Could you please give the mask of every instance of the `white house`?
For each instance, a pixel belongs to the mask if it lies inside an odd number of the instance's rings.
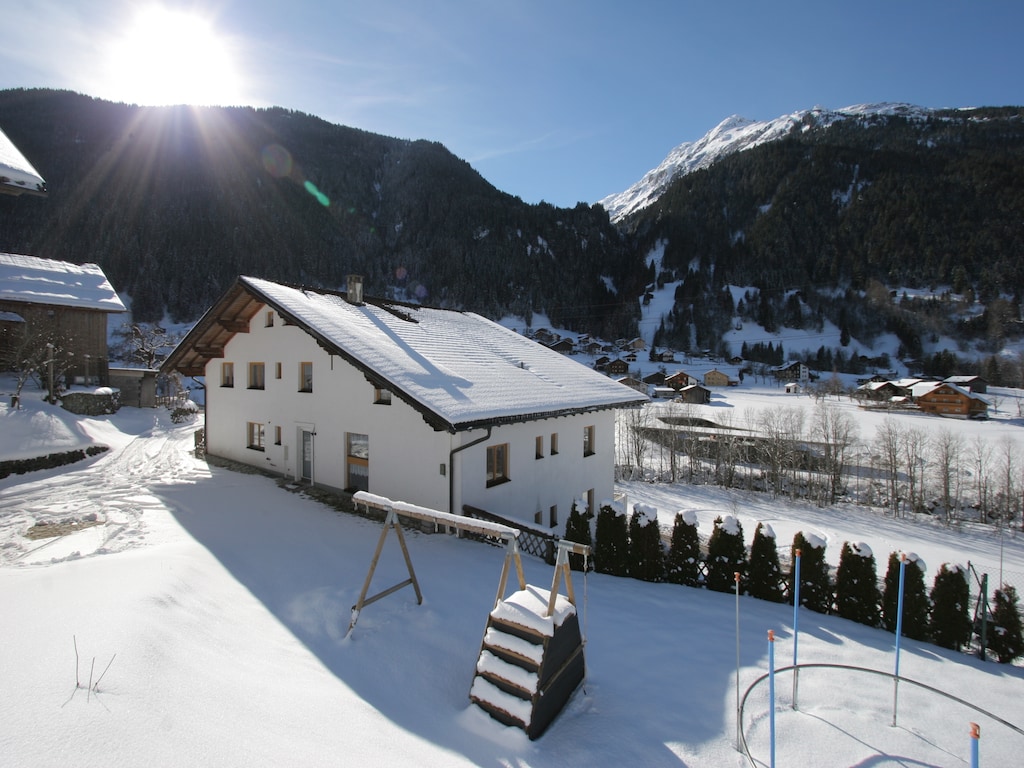
[[[361,278],[350,278],[348,294],[293,286],[241,276],[173,351],[162,368],[206,379],[206,451],[300,481],[339,490],[362,490],[446,512],[463,513],[466,505],[521,521],[561,527],[576,498],[594,505],[613,495],[614,410],[647,402],[646,396],[476,314],[362,297]]]

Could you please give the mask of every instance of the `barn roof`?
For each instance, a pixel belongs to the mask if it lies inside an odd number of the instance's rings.
[[[340,356],[359,369],[369,378],[421,412],[431,425],[453,432],[496,424],[638,405],[648,400],[646,396],[477,314],[368,298],[358,304],[350,303],[345,293],[292,286],[243,275],[204,316],[167,359],[163,366],[190,375],[202,375],[209,360],[221,356],[232,336],[244,327],[264,306],[274,308],[288,323],[305,329],[329,354]]]
[[[122,312],[126,309],[100,267],[95,264],[77,265],[60,261],[15,254],[0,253],[0,300],[24,303],[75,307],[110,312]]]

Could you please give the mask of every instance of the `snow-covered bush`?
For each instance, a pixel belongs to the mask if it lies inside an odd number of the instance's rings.
[[[673,583],[689,586],[700,586],[700,552],[698,532],[698,521],[695,513],[690,510],[675,514],[669,550],[666,559],[666,580]]]
[[[781,583],[781,570],[778,557],[775,533],[770,525],[759,522],[756,527],[750,551],[750,557],[745,591],[753,597],[774,602],[783,602],[784,595]]]
[[[665,574],[664,551],[661,539],[656,510],[646,505],[636,503],[629,522],[629,550],[628,567],[630,576],[644,581],[657,582],[664,581]]]
[[[904,580],[902,635],[915,640],[928,640],[928,602],[924,579],[925,564],[916,554],[905,552],[906,562]],[[882,624],[889,631],[895,632],[897,624],[899,597],[899,575],[901,558],[899,553],[890,553],[887,572],[885,577],[882,604]]]
[[[595,568],[596,572],[620,576],[628,576],[628,558],[629,554],[628,523],[624,506],[615,502],[604,502],[598,512],[596,524],[594,551]]]
[[[794,536],[791,553],[793,557],[794,567],[791,579],[791,595],[795,595],[795,586],[792,582],[795,575],[796,552],[800,552],[800,575],[799,596],[800,604],[818,613],[828,613],[832,604],[832,592],[827,563],[825,559],[826,542],[824,538],[813,533],[798,531]]]
[[[994,653],[1000,663],[1009,663],[1024,655],[1024,634],[1016,589],[1008,584],[995,591],[992,615],[993,626],[988,630],[987,641],[988,649]]]
[[[880,603],[881,595],[878,587],[876,561],[869,546],[862,542],[843,542],[835,585],[835,610],[841,617],[876,628],[880,621]]]
[[[930,595],[932,607],[929,625],[931,640],[941,647],[958,650],[969,644],[971,640],[972,626],[969,611],[970,594],[968,581],[964,569],[957,564],[943,564],[935,578]]]
[[[586,501],[575,499],[566,523],[564,538],[569,541],[587,545],[592,545],[590,522],[592,516],[587,509]],[[585,559],[583,555],[569,554],[569,561],[571,570],[581,571],[584,569]]]
[[[707,573],[707,587],[713,591],[728,592],[735,590],[735,573],[739,572],[742,586],[747,567],[742,527],[738,519],[731,515],[716,517],[708,545]]]

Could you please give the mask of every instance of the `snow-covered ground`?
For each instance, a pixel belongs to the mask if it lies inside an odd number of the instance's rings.
[[[77,418],[42,403],[39,392],[26,392],[21,412],[0,401],[0,460],[103,442],[111,451],[71,466],[0,479],[0,753],[6,766],[326,765],[647,766],[736,767],[748,764],[737,749],[736,696],[768,670],[768,629],[775,630],[775,665],[793,662],[793,607],[665,584],[648,584],[596,574],[574,576],[589,669],[586,683],[544,736],[533,743],[469,705],[468,694],[487,616],[497,588],[503,550],[445,535],[408,534],[410,554],[425,595],[421,606],[408,588],[366,608],[351,636],[344,633],[381,530],[379,523],[339,513],[261,476],[212,467],[191,455],[195,425],[173,425],[164,410],[124,409],[109,418]],[[776,677],[776,762],[788,766],[969,765],[969,722],[981,724],[981,765],[1018,765],[1024,737],[976,711],[908,684],[900,685],[897,726],[893,726],[893,685],[882,676],[810,668],[800,675],[799,710],[791,709],[791,674]],[[1000,552],[1005,570],[1024,574],[1024,542],[1019,534],[900,521],[847,504],[825,509],[725,489],[631,482],[620,487],[632,503],[647,503],[669,518],[679,509],[694,509],[706,534],[715,514],[736,514],[749,541],[757,520],[772,522],[782,546],[798,528],[822,533],[832,561],[843,540],[866,541],[881,562],[889,550],[914,551],[927,563],[927,585],[942,562],[981,563],[994,578]],[[900,675],[940,688],[1020,727],[1024,667],[1003,665],[903,639]],[[895,639],[891,633],[800,610],[799,662],[845,664],[893,672]],[[747,702],[743,726],[759,765],[769,764],[768,685],[761,684]],[[406,577],[399,550],[391,538],[373,580],[377,590]],[[100,523],[58,538],[31,540],[24,535],[35,523],[91,520]],[[730,392],[717,409],[783,400],[781,392]],[[530,557],[524,559],[528,583],[549,587],[553,569]],[[1019,430],[1010,419],[969,427]]]

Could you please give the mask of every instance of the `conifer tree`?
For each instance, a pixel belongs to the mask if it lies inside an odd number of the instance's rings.
[[[672,525],[672,540],[669,546],[669,554],[665,557],[666,581],[691,587],[700,586],[700,540],[697,534],[697,518],[693,512],[677,512]]]
[[[578,499],[573,502],[570,513],[567,519],[564,538],[569,541],[592,546],[592,537],[590,523],[592,516],[587,509],[586,503]],[[583,571],[586,558],[582,555],[569,554],[570,569],[578,571]]]
[[[746,572],[746,555],[741,524],[733,515],[716,517],[708,545],[707,574],[707,587],[713,591],[730,592],[735,590],[735,573],[739,572],[741,576],[741,590],[743,586],[743,579]]]
[[[756,527],[750,551],[750,557],[746,587],[746,592],[754,597],[774,602],[783,602],[784,596],[781,584],[781,569],[779,564],[775,534],[770,525],[759,522]]]
[[[988,647],[996,656],[1000,663],[1009,663],[1024,655],[1024,633],[1016,589],[1009,585],[1004,585],[1002,589],[996,590],[992,615],[993,626],[988,630],[987,641]]]
[[[943,564],[935,578],[930,595],[932,607],[929,625],[931,641],[942,647],[956,650],[960,650],[971,642],[972,625],[969,610],[970,595],[969,586],[964,569],[957,565]]]
[[[926,640],[928,636],[928,602],[924,580],[924,564],[915,553],[906,553],[906,561],[904,579],[902,634],[910,639],[919,640]],[[899,577],[901,557],[894,552],[890,554],[884,585],[882,604],[882,622],[885,629],[895,632],[897,624],[899,597]]]
[[[791,590],[793,590],[792,580],[795,575],[795,556],[798,549],[801,554],[800,591],[800,604],[818,613],[828,613],[832,604],[832,592],[827,563],[825,559],[826,541],[816,534],[799,531],[794,536],[792,551],[794,563],[794,572],[791,578]]]
[[[673,583],[689,586],[700,586],[700,573],[699,569],[700,553],[698,530],[698,523],[695,513],[688,511],[676,513],[674,520],[669,551],[666,557],[666,580]]]
[[[628,524],[625,511],[621,504],[608,502],[601,506],[596,519],[595,568],[596,572],[619,576],[628,576],[628,556],[629,551]]]
[[[869,546],[861,542],[843,542],[836,579],[836,592],[835,596],[836,612],[842,617],[868,626],[877,627],[880,620],[880,602],[881,596],[877,582],[877,570],[874,556]]]
[[[663,581],[665,572],[664,553],[656,512],[653,508],[637,503],[629,522],[629,548],[628,567],[630,576],[644,581],[657,582]]]

